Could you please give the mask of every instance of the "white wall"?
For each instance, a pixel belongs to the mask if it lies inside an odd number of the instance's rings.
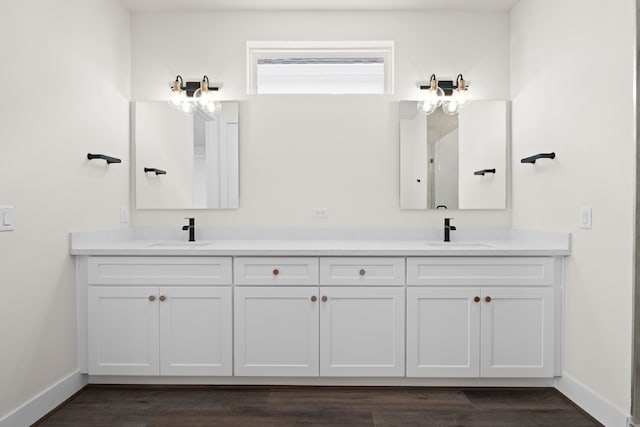
[[[0,107],[0,205],[15,205],[16,231],[0,233],[0,278],[2,293],[0,305],[0,418],[76,369],[75,280],[73,259],[69,256],[68,233],[74,230],[118,228],[118,206],[128,206],[128,105],[130,81],[130,49],[129,14],[119,3],[111,0],[22,0],[15,2],[3,2],[0,18],[0,79],[3,85]],[[106,167],[104,161],[87,161],[86,152],[103,153],[122,158],[123,164]]]
[[[509,95],[509,13],[417,12],[267,12],[137,13],[132,16],[132,100],[167,100],[170,82],[178,75],[197,80],[204,74],[225,85],[219,95],[225,99],[242,101],[240,108],[240,209],[236,211],[138,211],[133,214],[134,226],[157,225],[180,226],[186,214],[195,215],[200,225],[234,226],[331,226],[441,227],[443,212],[403,211],[399,209],[399,157],[398,100],[418,98],[415,81],[427,79],[431,73],[452,78],[461,73],[471,81],[473,96],[482,99],[507,99]],[[329,40],[395,40],[395,96],[246,96],[246,40]],[[510,210],[488,212],[456,212],[457,226],[510,226]],[[312,207],[329,207],[329,218],[320,220],[311,218]]]
[[[602,0],[521,0],[511,12],[511,73],[513,152],[513,227],[572,232],[572,255],[567,259],[566,288],[565,373],[628,415],[630,407],[632,300],[632,265],[634,230],[635,159],[634,106],[635,9],[633,0],[608,1]],[[578,229],[578,209],[582,206],[593,206],[593,230]],[[557,153],[556,160],[541,160],[535,165],[519,165],[519,158],[551,150]]]

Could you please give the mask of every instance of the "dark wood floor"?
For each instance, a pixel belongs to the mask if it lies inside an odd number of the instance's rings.
[[[41,426],[80,426],[84,427],[105,426],[139,427],[182,426],[272,426],[282,427],[296,425],[311,426],[527,426],[596,426],[601,425],[554,389],[548,388],[503,389],[451,388],[331,387],[208,386],[108,386],[90,385],[55,411],[34,425]]]

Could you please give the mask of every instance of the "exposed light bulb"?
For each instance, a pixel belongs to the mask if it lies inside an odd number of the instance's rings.
[[[436,78],[435,74],[432,74],[430,80],[430,87],[423,95],[424,99],[418,103],[418,109],[428,115],[433,113],[437,107],[442,104],[442,100],[445,94],[443,89],[438,86],[438,81]]]
[[[454,115],[458,113],[459,112],[460,104],[455,100],[451,100],[443,102],[442,107],[443,112],[447,115]]]
[[[188,115],[194,114],[196,107],[195,103],[194,103],[189,100],[186,100],[180,104],[180,111]]]
[[[419,101],[417,104],[418,111],[419,111],[427,115],[429,115],[433,113],[436,109],[438,105],[434,103],[430,103],[422,101]]]
[[[456,88],[453,92],[452,96],[457,103],[461,106],[465,105],[469,101],[469,97],[467,88],[467,84],[463,78],[462,74],[459,74],[457,78],[456,84]]]
[[[187,98],[184,90],[182,90],[182,76],[178,75],[172,86],[169,100],[169,104],[174,108],[181,109],[183,102],[185,102]]]
[[[208,90],[209,89],[202,90],[202,88],[198,89],[194,92],[193,97],[199,105],[200,107],[205,108],[207,104],[213,101],[213,98],[211,94]]]
[[[216,101],[210,101],[210,102],[204,105],[203,108],[205,112],[211,115],[213,115],[218,114],[221,110],[221,103]]]

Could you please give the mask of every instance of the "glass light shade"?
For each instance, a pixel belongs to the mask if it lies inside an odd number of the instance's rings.
[[[210,115],[214,115],[219,113],[221,110],[221,103],[216,101],[210,101],[202,107],[205,112]]]
[[[186,94],[183,90],[177,89],[173,89],[170,96],[169,100],[169,104],[173,107],[179,109],[181,109],[181,107],[183,103],[186,99]]]
[[[455,90],[453,94],[453,97],[457,103],[461,106],[465,105],[469,100],[468,90]]]
[[[451,100],[443,102],[442,107],[443,112],[447,115],[454,115],[458,114],[460,106],[460,104],[455,100]]]
[[[193,97],[198,103],[202,108],[206,108],[206,105],[211,102],[213,102],[213,97],[209,90],[205,89],[203,91],[201,87],[194,92]]]
[[[190,115],[194,113],[196,108],[196,104],[193,102],[187,99],[185,99],[180,105],[179,110],[188,115]]]
[[[420,112],[425,114],[428,115],[432,114],[436,109],[438,105],[434,103],[428,103],[423,101],[419,101],[417,104],[417,108]]]
[[[433,113],[437,107],[441,105],[444,94],[443,88],[437,87],[435,89],[431,88],[425,92],[423,101],[418,102],[418,109],[428,115]]]

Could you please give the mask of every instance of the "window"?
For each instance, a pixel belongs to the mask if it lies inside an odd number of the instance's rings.
[[[392,79],[393,41],[388,41],[376,42],[247,42],[248,85],[247,91],[251,94],[393,94]]]

